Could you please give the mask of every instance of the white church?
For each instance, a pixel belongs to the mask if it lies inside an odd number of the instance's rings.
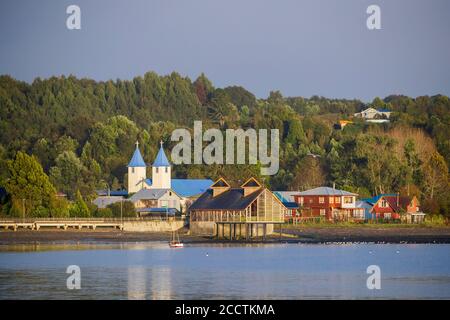
[[[133,202],[139,215],[146,215],[154,213],[165,213],[186,212],[187,207],[213,184],[213,181],[209,179],[173,179],[171,175],[171,165],[165,154],[162,141],[160,144],[160,148],[156,157],[152,165],[152,178],[147,178],[147,165],[144,160],[140,151],[138,142],[136,142],[136,148],[131,159],[127,165],[128,171],[128,175],[127,192],[123,193],[115,194],[111,192],[99,196],[94,202],[99,208],[104,208],[113,203],[120,201],[127,200]]]

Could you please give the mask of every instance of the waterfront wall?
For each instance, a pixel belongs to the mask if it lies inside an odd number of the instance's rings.
[[[169,232],[178,230],[184,227],[184,221],[127,221],[123,223],[123,231],[142,232]]]

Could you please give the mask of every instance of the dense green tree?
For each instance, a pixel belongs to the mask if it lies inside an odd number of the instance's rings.
[[[91,216],[91,212],[88,207],[81,194],[78,190],[76,193],[76,197],[75,201],[71,206],[69,210],[70,216],[71,217],[87,218]]]
[[[35,210],[40,210],[40,208],[51,208],[52,201],[56,195],[56,191],[42,167],[34,156],[30,156],[25,153],[19,151],[13,160],[8,161],[7,165],[8,169],[8,175],[4,182],[6,190],[11,197],[16,207],[19,206],[25,210],[25,215],[33,215]]]

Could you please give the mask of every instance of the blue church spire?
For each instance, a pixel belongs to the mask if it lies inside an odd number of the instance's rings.
[[[139,149],[139,142],[136,142],[136,148],[132,157],[128,165],[128,167],[146,167],[146,165]]]
[[[164,142],[160,141],[160,148],[158,153],[153,164],[154,167],[169,167],[170,165],[170,164],[165,154],[163,147],[163,143]]]

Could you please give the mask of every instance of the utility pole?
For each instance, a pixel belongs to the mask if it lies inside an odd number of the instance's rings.
[[[121,206],[120,210],[121,220],[121,230],[123,230],[123,200],[122,198],[120,202]]]

